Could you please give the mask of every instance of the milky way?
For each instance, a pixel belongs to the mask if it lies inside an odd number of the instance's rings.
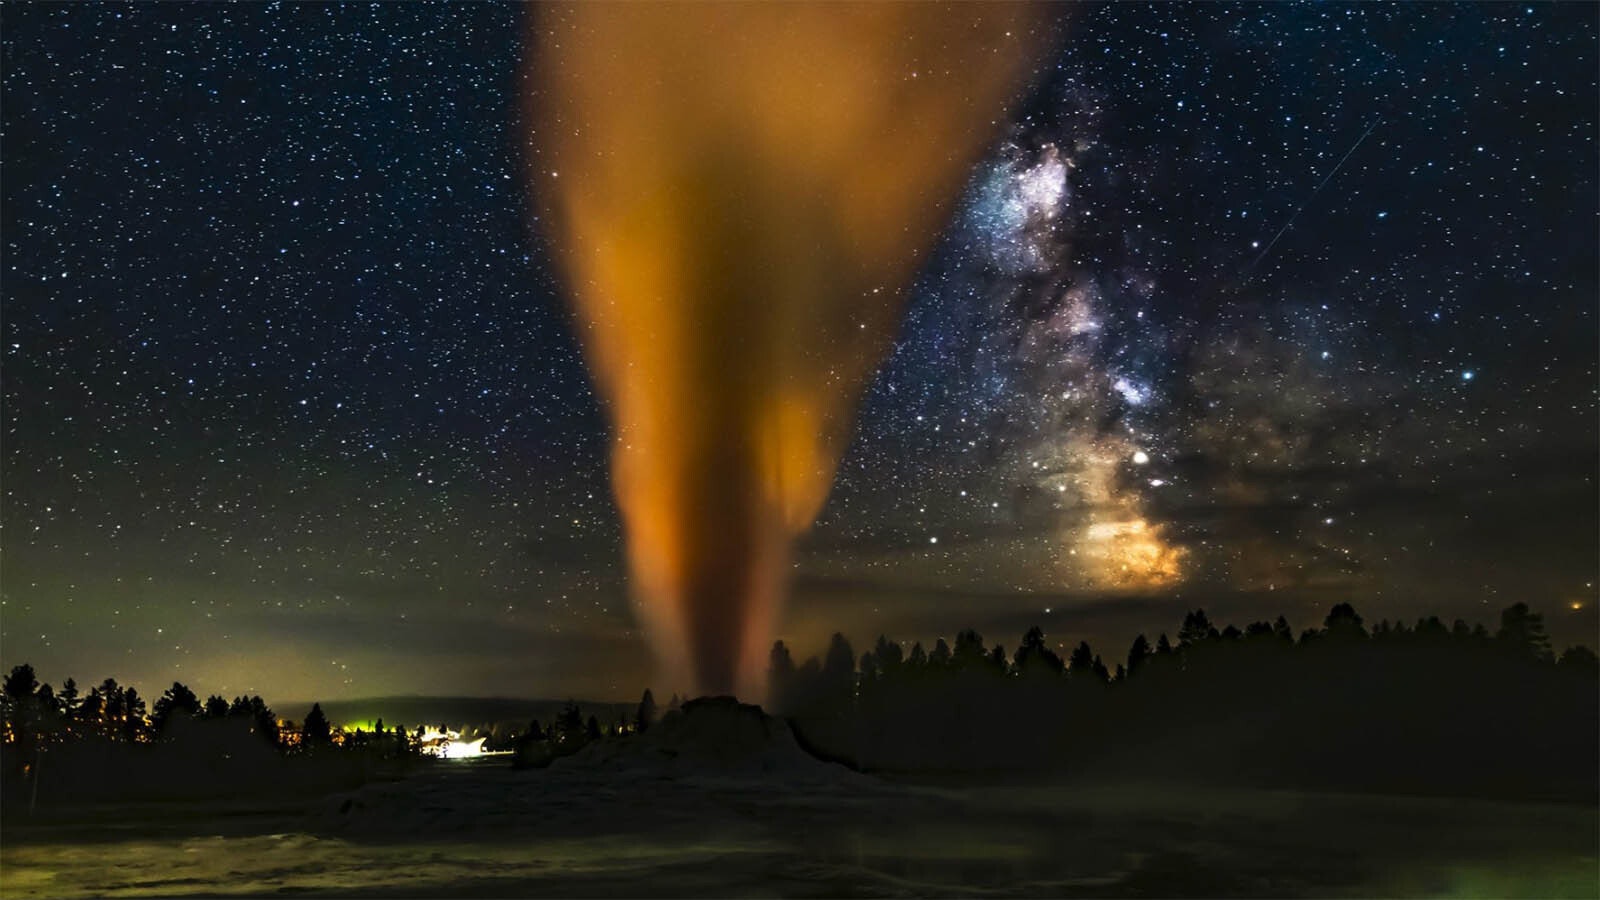
[[[1005,122],[917,280],[889,359],[869,389],[820,520],[795,557],[796,594],[776,632],[810,653],[837,627],[861,644],[881,633],[926,641],[969,624],[1008,646],[1030,625],[1117,658],[1135,633],[1169,630],[1196,604],[1223,622],[1284,615],[1299,629],[1350,599],[1369,621],[1427,615],[1488,621],[1518,599],[1545,613],[1558,645],[1595,634],[1596,526],[1596,25],[1592,6],[1134,5],[1074,6],[1059,52],[1037,72],[1038,91]],[[202,691],[293,699],[406,692],[634,697],[653,671],[624,589],[620,527],[607,483],[608,429],[584,369],[522,167],[530,123],[519,107],[520,6],[7,5],[0,9],[4,178],[0,183],[0,389],[2,396],[0,663],[33,662],[44,680],[117,678],[147,690],[179,677]]]

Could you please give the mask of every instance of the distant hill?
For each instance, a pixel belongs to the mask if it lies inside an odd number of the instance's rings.
[[[389,729],[398,724],[413,729],[420,725],[442,725],[465,732],[489,731],[498,724],[521,730],[535,717],[546,725],[550,724],[566,704],[567,700],[465,697],[394,696],[323,701],[321,706],[330,723],[337,726],[369,728],[380,717]],[[589,702],[579,700],[578,704],[585,719],[592,715],[605,725],[610,725],[620,717],[633,718],[637,704],[623,703]],[[303,721],[312,706],[312,702],[288,702],[276,709],[277,716],[298,722]]]

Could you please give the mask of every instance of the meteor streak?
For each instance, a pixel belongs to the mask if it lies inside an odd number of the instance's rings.
[[[1285,232],[1294,224],[1300,214],[1341,169],[1345,163],[1380,123],[1381,119],[1374,120],[1307,197],[1294,211],[1285,223],[1274,235],[1266,246],[1246,268],[1246,274],[1241,284],[1249,281],[1259,263],[1265,258]]]

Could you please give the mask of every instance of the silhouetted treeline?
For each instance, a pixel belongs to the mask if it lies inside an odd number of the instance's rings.
[[[652,690],[646,688],[632,718],[623,717],[604,726],[594,713],[585,718],[576,701],[569,700],[555,719],[547,724],[535,719],[520,733],[512,736],[510,743],[514,751],[513,764],[514,768],[544,768],[557,758],[572,755],[595,741],[646,731],[660,718]],[[668,704],[668,711],[677,709],[682,703],[675,693]]]
[[[239,696],[230,701],[216,694],[202,701],[194,691],[178,681],[149,705],[136,689],[108,678],[84,694],[70,677],[57,689],[39,682],[31,664],[12,667],[0,689],[4,733],[0,749],[0,776],[10,806],[115,799],[164,799],[277,793],[297,789],[315,790],[368,779],[381,767],[416,756],[420,729],[414,734],[402,728],[342,731],[331,726],[317,705],[301,727],[277,718],[260,696]]]
[[[1074,775],[1337,789],[1590,799],[1600,795],[1600,662],[1586,646],[1554,655],[1540,617],[1519,603],[1503,611],[1497,631],[1429,617],[1410,625],[1382,622],[1370,630],[1349,603],[1335,606],[1321,626],[1295,637],[1285,619],[1218,629],[1201,609],[1187,614],[1174,640],[1139,635],[1125,653],[1108,659],[1083,641],[1062,658],[1038,627],[1029,630],[1011,655],[970,629],[927,650],[882,638],[861,656],[837,633],[824,657],[797,666],[780,640],[771,654],[770,705],[790,718],[799,737],[815,751],[870,771],[992,773],[1048,771]]]

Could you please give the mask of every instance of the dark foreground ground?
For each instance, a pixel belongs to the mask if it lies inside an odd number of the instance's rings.
[[[0,855],[0,895],[7,897],[238,895],[395,896],[1451,896],[1600,896],[1600,826],[1593,806],[1070,783],[1028,786],[895,784],[846,772],[714,777],[606,772],[577,768],[514,771],[495,761],[440,764],[406,780],[308,801],[280,804],[131,806],[56,810],[27,820],[8,809]]]

